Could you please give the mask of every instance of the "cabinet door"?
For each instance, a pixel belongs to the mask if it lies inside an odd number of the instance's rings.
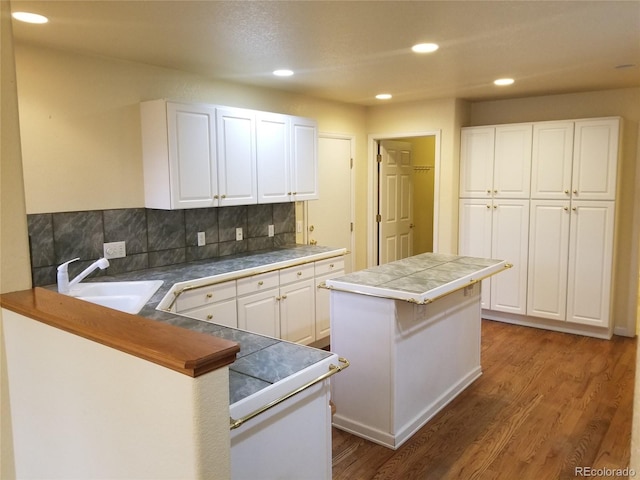
[[[571,191],[571,181],[573,148],[574,122],[543,122],[534,124],[533,131],[532,163],[531,180],[531,198],[540,199],[569,199]]]
[[[575,127],[574,149],[572,183],[573,198],[583,200],[615,200],[619,128],[619,119],[615,118],[611,119],[601,119],[577,121]]]
[[[180,315],[234,328],[238,328],[236,304],[236,298],[198,307],[181,312]]]
[[[315,283],[313,279],[309,279],[304,281],[293,283],[280,288],[280,323],[282,339],[297,343],[306,344],[312,343],[315,339]]]
[[[561,321],[566,320],[567,279],[569,247],[570,204],[569,200],[531,200],[530,218],[528,281],[527,315]]]
[[[491,258],[503,259],[512,264],[511,268],[491,279],[491,310],[520,314],[526,314],[528,242],[529,224],[529,200],[505,199],[500,200],[496,199],[493,204],[492,233],[492,243]]]
[[[318,143],[317,139],[318,135],[317,125],[315,121],[310,119],[298,117],[291,117],[291,184],[293,200],[298,201],[312,200],[319,198],[318,185],[318,161],[317,157]]]
[[[238,322],[238,328],[259,334],[265,335],[276,338],[280,338],[280,303],[278,300],[278,288],[253,294],[237,298]]]
[[[255,113],[249,110],[217,107],[216,111],[217,119],[218,165],[219,206],[242,205],[257,203],[256,155],[255,144]]]
[[[257,174],[258,203],[278,203],[291,201],[290,170],[290,121],[288,116],[263,112],[258,112],[256,118]]]
[[[460,188],[460,196],[468,198],[473,197],[480,198],[491,197],[493,189],[494,142],[495,130],[493,127],[476,127],[462,129],[461,136]]]
[[[209,207],[214,206],[214,200],[217,194],[216,147],[215,122],[215,110],[209,106],[189,105],[184,105],[173,103],[166,103],[170,175],[171,209]],[[168,184],[162,188],[169,188]]]
[[[493,194],[495,198],[529,198],[530,190],[531,157],[532,137],[532,124],[518,124],[495,127],[495,136],[493,176]]]
[[[492,238],[492,203],[491,199],[461,199],[459,209],[459,254],[464,255],[482,258],[491,258]],[[482,280],[482,308],[490,308],[491,303],[490,292],[491,279]]]
[[[608,327],[610,320],[610,304],[614,217],[614,203],[605,201],[572,201],[570,231],[570,245],[567,305],[567,321],[603,327]]]

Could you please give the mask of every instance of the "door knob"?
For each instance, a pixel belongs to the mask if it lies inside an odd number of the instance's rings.
[[[315,228],[314,225],[310,225],[309,227],[309,231],[312,232],[313,232]]]
[[[317,245],[317,240],[311,239],[313,240],[310,240],[309,244],[312,245]]]
[[[414,226],[415,226],[412,222],[409,226],[410,229],[414,228]]]

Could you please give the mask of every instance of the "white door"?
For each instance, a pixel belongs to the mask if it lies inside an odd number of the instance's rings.
[[[226,107],[216,109],[218,153],[218,182],[220,199],[219,206],[244,205],[257,203],[256,157],[255,142],[255,112],[247,110]]]
[[[533,133],[531,183],[531,198],[540,199],[570,199],[573,149],[574,122],[568,121],[555,121],[553,122],[543,122],[534,124]]]
[[[320,136],[319,140],[318,155],[319,159],[318,172],[320,197],[316,200],[306,202],[308,225],[308,243],[343,248],[353,252],[352,237],[352,172],[351,162],[352,154],[352,138]],[[352,255],[345,255],[345,272],[349,274],[352,270]]]
[[[520,314],[526,314],[529,217],[529,200],[511,199],[495,199],[493,202],[492,241],[491,258],[506,260],[513,267],[491,279],[491,310]]]
[[[390,141],[381,141],[380,147],[379,178],[379,257],[379,264],[387,263],[411,256],[413,252],[413,245],[412,230],[413,226],[412,197],[412,145],[406,142]]]
[[[291,201],[290,170],[290,121],[287,115],[264,112],[257,112],[256,117],[256,142],[258,203],[282,203]]]
[[[569,200],[531,200],[530,220],[528,282],[527,315],[561,321],[566,320],[566,302],[569,244],[570,204]]]
[[[491,258],[492,240],[492,203],[491,199],[461,199],[459,209],[459,243],[458,250],[460,255],[484,258]],[[481,295],[481,307],[488,309],[491,307],[491,279],[486,279],[482,281]]]
[[[567,321],[603,327],[609,327],[614,215],[614,202],[606,201],[571,201],[570,245],[567,304]]]
[[[167,103],[168,145],[172,183],[171,190],[171,208],[193,208],[214,206],[214,200],[218,193],[216,149],[215,110],[206,106],[184,105],[172,103]]]
[[[575,122],[575,129],[572,186],[573,199],[615,200],[619,128],[619,122],[618,118],[608,119],[586,120]]]

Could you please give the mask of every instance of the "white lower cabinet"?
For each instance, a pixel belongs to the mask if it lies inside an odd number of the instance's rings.
[[[324,281],[344,274],[344,260],[341,256],[327,259],[261,273],[207,286],[192,288],[179,295],[176,301],[175,312],[181,315],[276,338],[307,345],[330,336],[329,291],[318,287]]]
[[[609,313],[614,221],[614,203],[609,201],[568,201],[538,200],[532,202],[531,212],[530,255],[527,315],[600,327],[608,327],[610,323]]]
[[[315,294],[316,298],[315,305],[315,332],[316,340],[322,339],[330,335],[330,292],[328,289],[319,287],[327,280],[344,275],[344,258],[331,259],[315,262]]]
[[[496,277],[482,281],[482,308],[511,313],[524,314],[526,310],[526,296],[529,214],[529,201],[517,199],[460,199],[460,238],[459,251],[461,255],[489,258],[506,259],[513,267]]]
[[[237,328],[236,295],[236,281],[228,281],[208,287],[204,287],[200,289],[195,289],[184,293],[176,300],[176,312],[181,315],[230,327]]]

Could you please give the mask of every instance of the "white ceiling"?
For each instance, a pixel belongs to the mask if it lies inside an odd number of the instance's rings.
[[[162,66],[205,75],[212,78],[297,92],[327,99],[363,105],[380,104],[373,96],[386,91],[394,96],[388,103],[454,97],[471,100],[494,99],[640,86],[640,1],[303,1],[201,1],[185,0],[167,1],[87,0],[57,1],[11,0],[12,11],[31,11],[49,16],[48,25],[29,25],[13,20],[14,41]],[[436,42],[441,48],[433,54],[416,55],[409,48],[417,42]],[[287,67],[296,71],[295,77],[277,78],[270,73],[275,69]],[[515,77],[515,85],[500,88],[493,85],[494,78]]]

